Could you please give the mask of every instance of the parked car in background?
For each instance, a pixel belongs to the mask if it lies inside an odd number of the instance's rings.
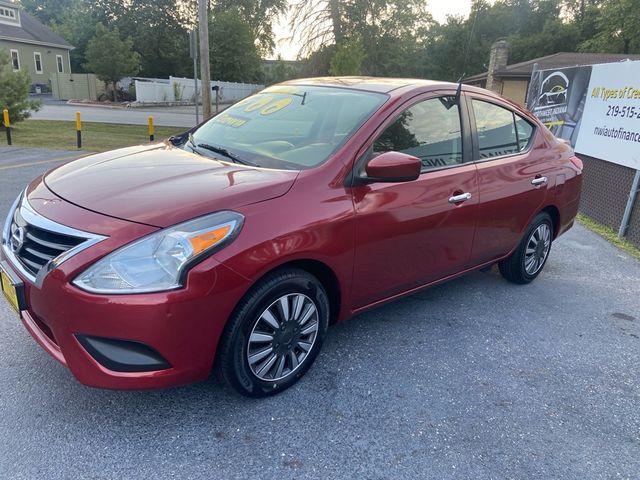
[[[419,80],[347,77],[297,80],[269,88],[237,104],[191,131],[159,144],[127,148],[82,158],[57,168],[34,180],[16,200],[4,225],[1,264],[3,290],[33,337],[85,385],[121,389],[157,388],[204,380],[214,367],[221,378],[241,394],[258,397],[278,393],[295,383],[309,368],[320,350],[328,325],[412,292],[497,263],[505,279],[525,285],[541,273],[554,240],[572,226],[580,198],[582,163],[566,143],[558,140],[530,113],[488,91],[468,86]]]

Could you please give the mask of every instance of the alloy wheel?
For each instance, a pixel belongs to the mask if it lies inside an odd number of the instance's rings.
[[[280,380],[292,374],[302,365],[315,343],[319,326],[318,310],[315,304],[309,297],[299,292],[282,296],[266,308],[258,318],[249,336],[247,348],[247,359],[251,372],[259,379],[265,381],[273,381]]]
[[[534,275],[542,268],[550,250],[551,240],[551,230],[548,224],[542,223],[533,231],[527,243],[525,251],[524,262],[526,272],[530,275]]]

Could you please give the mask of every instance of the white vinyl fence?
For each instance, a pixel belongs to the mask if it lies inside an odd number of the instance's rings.
[[[136,101],[143,103],[190,102],[191,103],[195,102],[194,93],[194,80],[186,78],[170,77],[168,81],[155,79],[152,81],[135,80]],[[211,86],[219,86],[219,102],[224,103],[235,102],[263,89],[265,85],[228,82],[212,81]],[[201,91],[202,83],[198,79],[198,96],[201,100]],[[213,100],[216,94],[212,94]]]

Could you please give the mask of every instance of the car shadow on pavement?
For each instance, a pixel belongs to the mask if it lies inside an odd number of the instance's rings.
[[[321,393],[324,398],[338,386],[341,363],[351,357],[361,355],[372,359],[376,364],[391,352],[386,349],[411,348],[421,348],[429,344],[429,337],[443,329],[464,328],[464,322],[469,320],[466,313],[469,308],[468,293],[472,291],[495,288],[493,282],[512,289],[495,271],[488,273],[474,273],[391,302],[336,325],[331,326],[320,356],[302,381],[281,395],[260,400],[245,398],[222,386],[213,373],[208,380],[195,384],[150,391],[119,391],[96,389],[79,384],[67,369],[45,355],[34,341],[31,347],[33,353],[41,357],[46,374],[42,376],[39,387],[55,393],[57,413],[75,416],[94,412],[96,419],[122,415],[133,418],[142,424],[149,421],[162,422],[164,417],[157,414],[168,408],[175,414],[175,408],[178,404],[183,414],[211,411],[218,421],[223,422],[225,414],[241,414],[249,408],[261,408],[270,403],[277,404],[289,398],[316,396]],[[360,368],[367,368],[366,359],[355,363]],[[379,340],[385,338],[387,348],[380,349]],[[386,371],[386,374],[399,375],[402,371]],[[436,349],[432,350],[432,355],[444,354]]]

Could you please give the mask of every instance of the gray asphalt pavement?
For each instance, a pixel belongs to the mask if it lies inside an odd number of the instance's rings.
[[[38,96],[43,102],[41,110],[32,114],[32,119],[45,120],[56,120],[75,121],[75,113],[79,110],[83,121],[109,123],[147,125],[149,115],[153,117],[155,126],[169,126],[192,127],[196,124],[194,107],[155,107],[133,108],[113,108],[98,106],[70,105],[65,102],[53,100],[46,96]]]
[[[640,263],[578,225],[554,244],[546,270],[528,287],[509,284],[495,271],[472,274],[392,303],[331,328],[319,360],[297,386],[276,397],[263,400],[244,399],[221,389],[214,381],[161,391],[129,392],[93,390],[77,383],[66,369],[49,357],[29,336],[7,304],[0,300],[0,478],[21,479],[237,479],[252,478],[315,479],[637,479],[640,475]],[[1,170],[7,166],[0,150],[0,213],[4,216],[11,201],[26,182],[56,162]]]

